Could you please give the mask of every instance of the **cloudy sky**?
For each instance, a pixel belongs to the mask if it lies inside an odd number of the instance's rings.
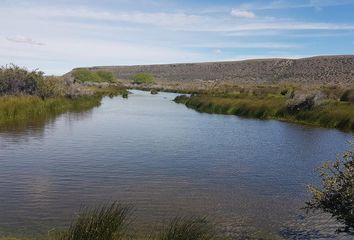
[[[53,1],[43,0],[0,0],[0,65],[13,63],[33,69],[39,68],[49,74],[62,74],[78,66],[119,65],[236,60],[243,59],[277,57],[299,58],[313,55],[354,54],[354,0],[279,0],[269,1],[259,0],[251,1],[235,0],[231,1],[221,0],[216,1],[206,0],[60,0]]]

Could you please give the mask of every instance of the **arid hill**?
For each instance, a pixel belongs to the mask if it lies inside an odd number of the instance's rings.
[[[145,72],[153,74],[157,81],[188,82],[199,80],[206,81],[221,81],[239,83],[266,83],[293,82],[307,84],[354,84],[354,55],[345,55],[343,56],[323,56],[299,59],[264,59],[224,62],[197,63],[175,64],[151,65],[121,66],[113,66],[91,67],[90,70],[107,70],[113,72],[119,79],[126,80],[130,80],[137,73]]]

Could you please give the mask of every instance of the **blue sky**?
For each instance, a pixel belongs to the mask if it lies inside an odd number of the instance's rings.
[[[102,0],[98,1],[88,0],[59,0],[55,1],[33,0],[1,0],[0,11],[0,65],[13,63],[33,69],[39,68],[49,74],[62,74],[77,66],[122,65],[239,60],[257,58],[272,58],[276,57],[297,58],[317,55],[354,54],[354,0],[308,0],[288,1],[282,0],[266,1],[262,0],[252,1],[171,0]]]

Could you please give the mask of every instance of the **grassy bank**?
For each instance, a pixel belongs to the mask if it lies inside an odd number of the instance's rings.
[[[28,121],[33,121],[40,118],[51,116],[55,116],[62,113],[69,111],[81,111],[88,110],[92,108],[100,105],[101,97],[97,96],[85,96],[74,99],[67,98],[63,97],[57,97],[45,99],[44,100],[37,96],[4,96],[0,98],[0,128],[8,125],[19,124]]]
[[[189,97],[185,96],[180,96],[175,99],[175,102],[184,104],[188,107],[201,112],[234,115],[245,117],[264,119],[275,119],[289,122],[307,124],[317,126],[332,128],[336,128],[344,130],[354,131],[354,104],[349,102],[343,102],[332,100],[325,100],[322,104],[309,109],[294,111],[290,111],[288,107],[286,96],[277,95],[264,97],[248,96],[240,96],[236,97],[226,96],[198,95]]]
[[[10,64],[0,68],[0,128],[5,128],[15,126],[26,126],[27,123],[44,123],[47,119],[68,111],[85,111],[100,105],[102,97],[107,96],[127,95],[127,90],[119,84],[111,73],[101,71],[94,73],[94,77],[99,78],[99,81],[93,82],[90,81],[95,78],[86,75],[84,70],[77,72],[74,79],[67,77],[45,76],[43,72],[36,70],[32,71]]]

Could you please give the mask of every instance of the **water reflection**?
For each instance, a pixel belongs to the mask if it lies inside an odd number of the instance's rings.
[[[80,121],[86,118],[90,118],[92,115],[92,110],[86,110],[79,111],[70,111],[64,114],[48,115],[39,118],[31,119],[24,121],[20,122],[18,121],[8,125],[0,127],[0,146],[5,147],[2,145],[6,142],[18,143],[24,141],[29,141],[32,139],[39,139],[43,138],[46,130],[56,128],[56,124],[61,121],[65,121],[64,125],[65,124],[71,125],[70,124],[76,121]]]

